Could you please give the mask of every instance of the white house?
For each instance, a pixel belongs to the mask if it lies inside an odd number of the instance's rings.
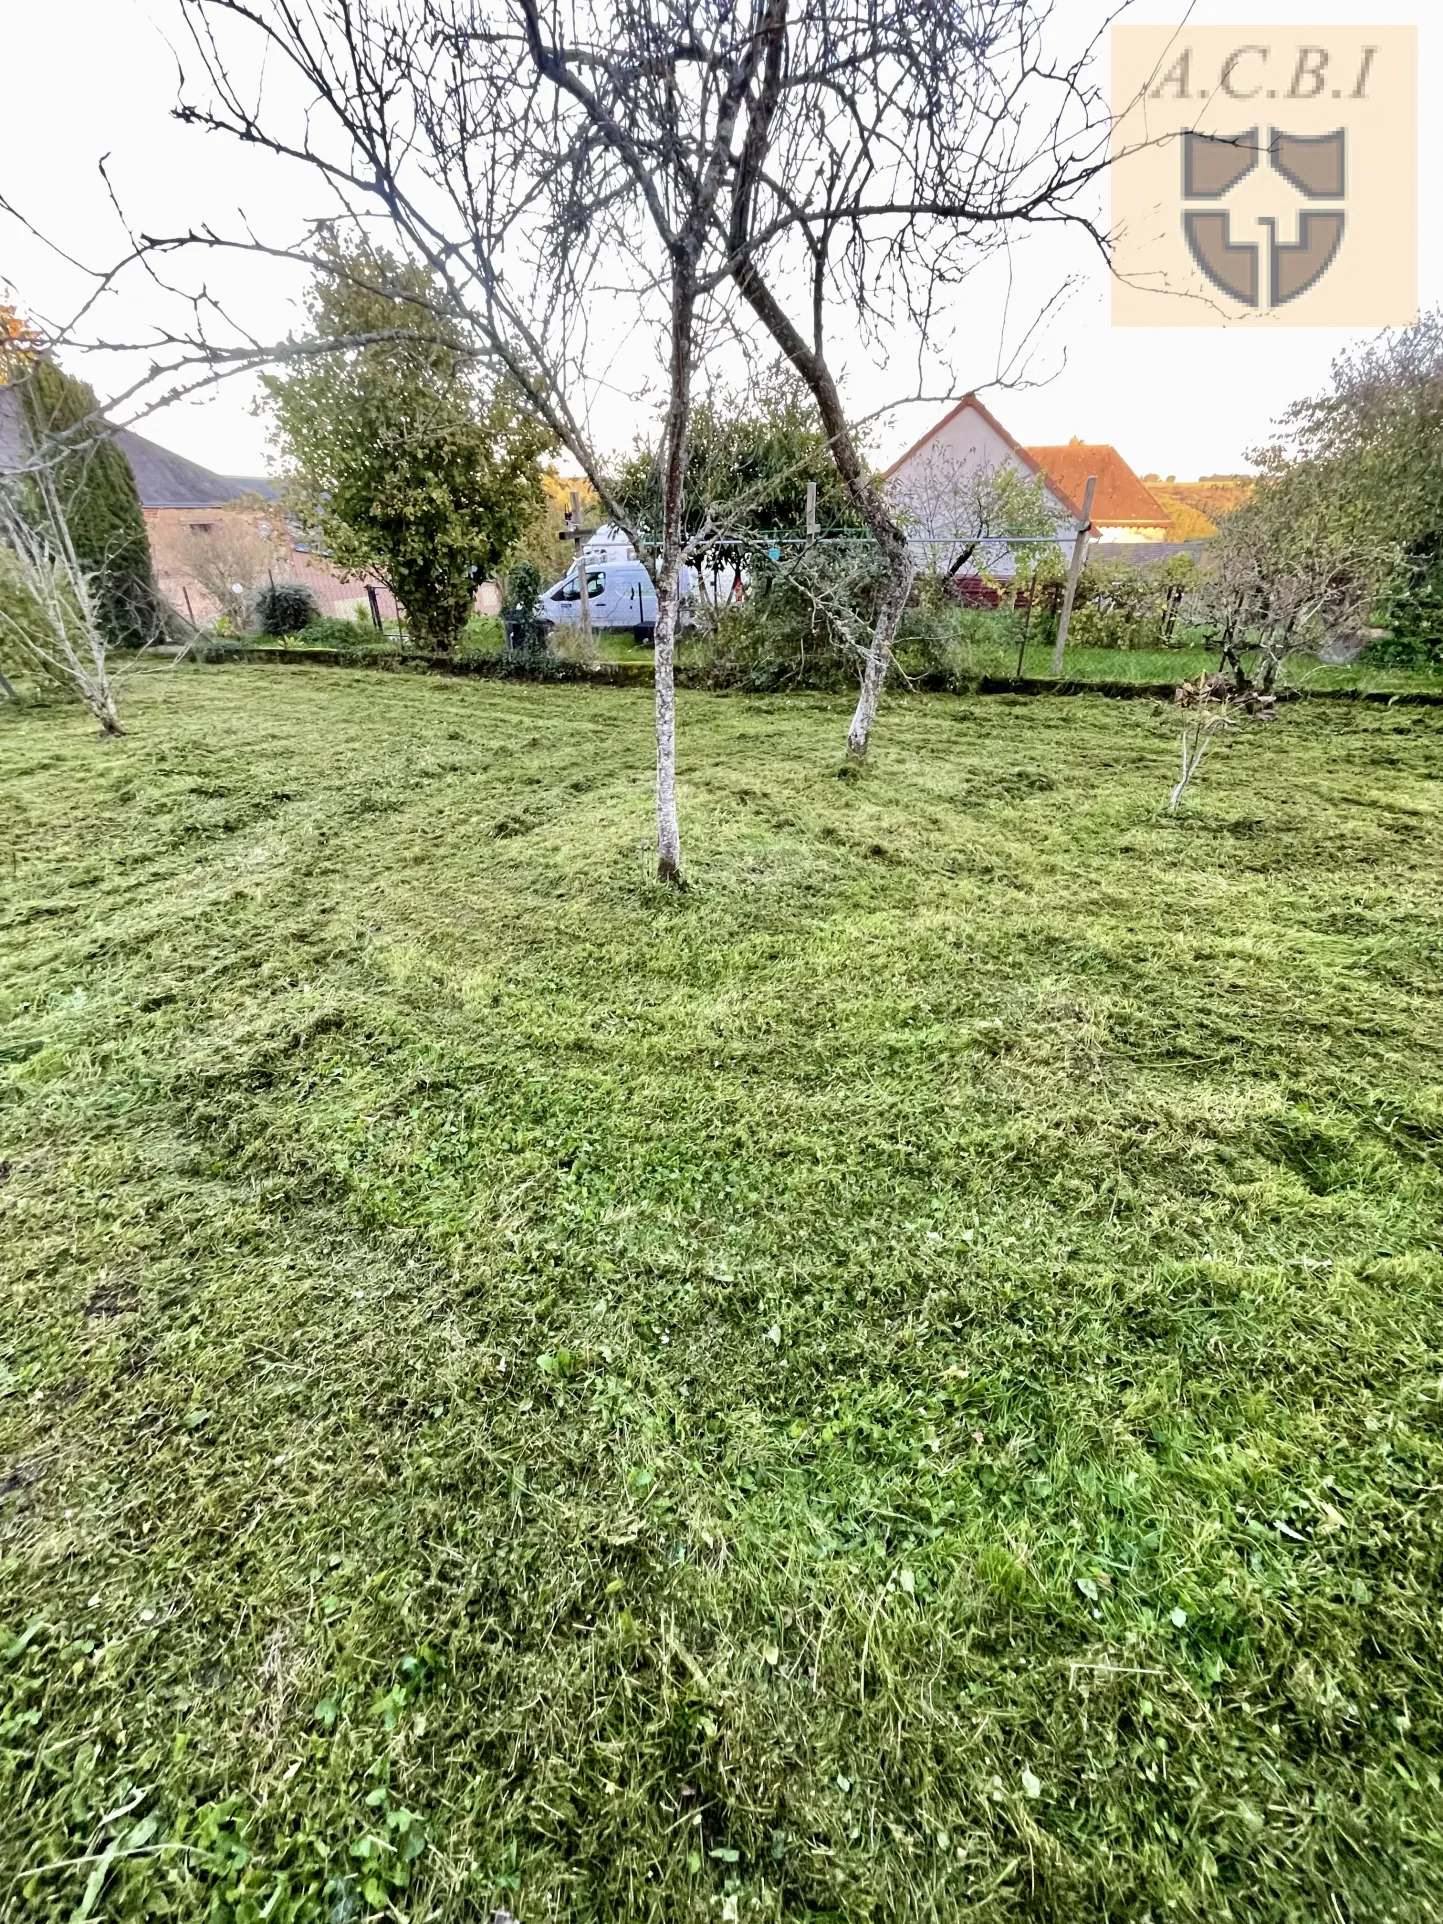
[[[1015,572],[1012,553],[996,536],[1005,531],[1008,481],[1024,481],[1039,489],[1045,517],[1051,519],[1059,547],[1070,552],[1081,508],[973,394],[968,394],[882,474],[891,498],[907,519],[920,566],[947,577],[984,572],[1008,578]]]

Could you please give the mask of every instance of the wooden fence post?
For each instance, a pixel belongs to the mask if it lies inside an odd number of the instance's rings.
[[[1077,585],[1086,556],[1097,477],[1093,476],[1087,479],[1080,519],[1077,528],[1073,551],[1051,664],[1051,673],[1054,679],[1061,676],[1063,665],[1064,649],[1072,615]]]

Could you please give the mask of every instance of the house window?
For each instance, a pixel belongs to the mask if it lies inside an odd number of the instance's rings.
[[[197,534],[209,534],[214,532],[216,523],[210,522],[193,522],[188,525],[188,531]]]

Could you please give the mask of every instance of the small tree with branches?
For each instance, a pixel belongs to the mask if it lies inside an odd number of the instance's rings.
[[[1050,53],[1054,8],[1044,0],[932,0],[902,9],[887,0],[772,0],[762,15],[767,54],[730,181],[725,219],[729,270],[742,297],[813,394],[842,480],[885,560],[887,575],[847,742],[852,754],[864,757],[915,569],[901,520],[860,458],[830,354],[838,317],[882,333],[901,315],[924,347],[936,331],[941,303],[981,258],[1032,224],[1075,222],[1095,235],[1084,191],[1106,163],[1107,116],[1088,76],[1091,48],[1059,60]]]
[[[949,450],[938,450],[909,465],[905,497],[889,496],[919,559],[918,571],[928,601],[939,605],[963,571],[1010,580],[1020,568],[1030,573],[1029,558],[1038,558],[1048,537],[1057,536],[1057,515],[1049,500],[1045,476],[1022,474],[1013,466],[966,459]]]
[[[1380,598],[1403,564],[1402,544],[1373,524],[1361,506],[1346,513],[1317,467],[1301,463],[1262,481],[1248,502],[1224,519],[1183,605],[1187,618],[1211,632],[1240,686],[1248,679],[1265,692],[1272,691],[1285,660],[1297,654],[1319,654],[1330,642],[1367,633]],[[1242,655],[1257,650],[1250,676],[1243,670]]]
[[[133,475],[89,389],[57,368],[34,330],[0,330],[0,392],[5,399],[0,477],[0,652],[34,688],[82,700],[108,736],[121,733],[110,652],[113,643],[141,651],[165,632]]]

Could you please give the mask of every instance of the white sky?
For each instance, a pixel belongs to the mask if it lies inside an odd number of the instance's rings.
[[[302,216],[322,209],[313,187],[267,157],[173,122],[181,28],[174,0],[49,0],[44,8],[9,9],[5,25],[7,177],[1,190],[52,240],[85,263],[114,259],[124,238],[97,167],[103,156],[126,214],[143,232],[175,232],[203,223],[233,228],[242,214],[261,235],[289,238]],[[1019,251],[1010,313],[1013,338],[1040,299],[1071,272],[1083,281],[1041,338],[1032,362],[1034,385],[986,394],[994,411],[1024,443],[1055,443],[1073,436],[1114,443],[1137,471],[1184,477],[1236,469],[1288,401],[1320,386],[1334,353],[1365,330],[1112,329],[1105,272],[1077,243],[1049,234]],[[267,467],[264,424],[251,411],[252,391],[231,382],[204,402],[181,402],[139,424],[142,432],[222,473],[258,473]],[[76,272],[13,224],[0,218],[0,279],[24,310],[55,320],[72,310],[83,284]],[[297,284],[282,265],[250,260],[215,267],[212,281],[261,338],[276,338],[298,323]],[[959,389],[991,381],[1008,334],[1002,276],[993,272],[959,294],[953,329],[969,345],[957,365]],[[1443,120],[1427,112],[1420,117],[1420,298],[1425,307],[1443,300]],[[1350,23],[1366,12],[1357,0],[1197,0],[1188,18],[1242,27]],[[1421,103],[1436,100],[1443,59],[1443,11],[1434,0],[1389,0],[1387,22],[1420,27]],[[911,386],[914,370],[870,368],[858,352],[850,358],[848,399],[859,412],[886,405]],[[111,303],[105,332],[138,338],[159,297],[139,279]],[[876,454],[887,459],[921,433],[940,408],[901,410],[875,436]],[[1178,0],[1136,0],[1124,19],[1177,25],[1189,11]],[[69,362],[105,395],[123,384],[121,365]],[[1097,0],[1059,0],[1071,29],[1104,12]],[[638,425],[619,405],[605,438],[624,446]]]

